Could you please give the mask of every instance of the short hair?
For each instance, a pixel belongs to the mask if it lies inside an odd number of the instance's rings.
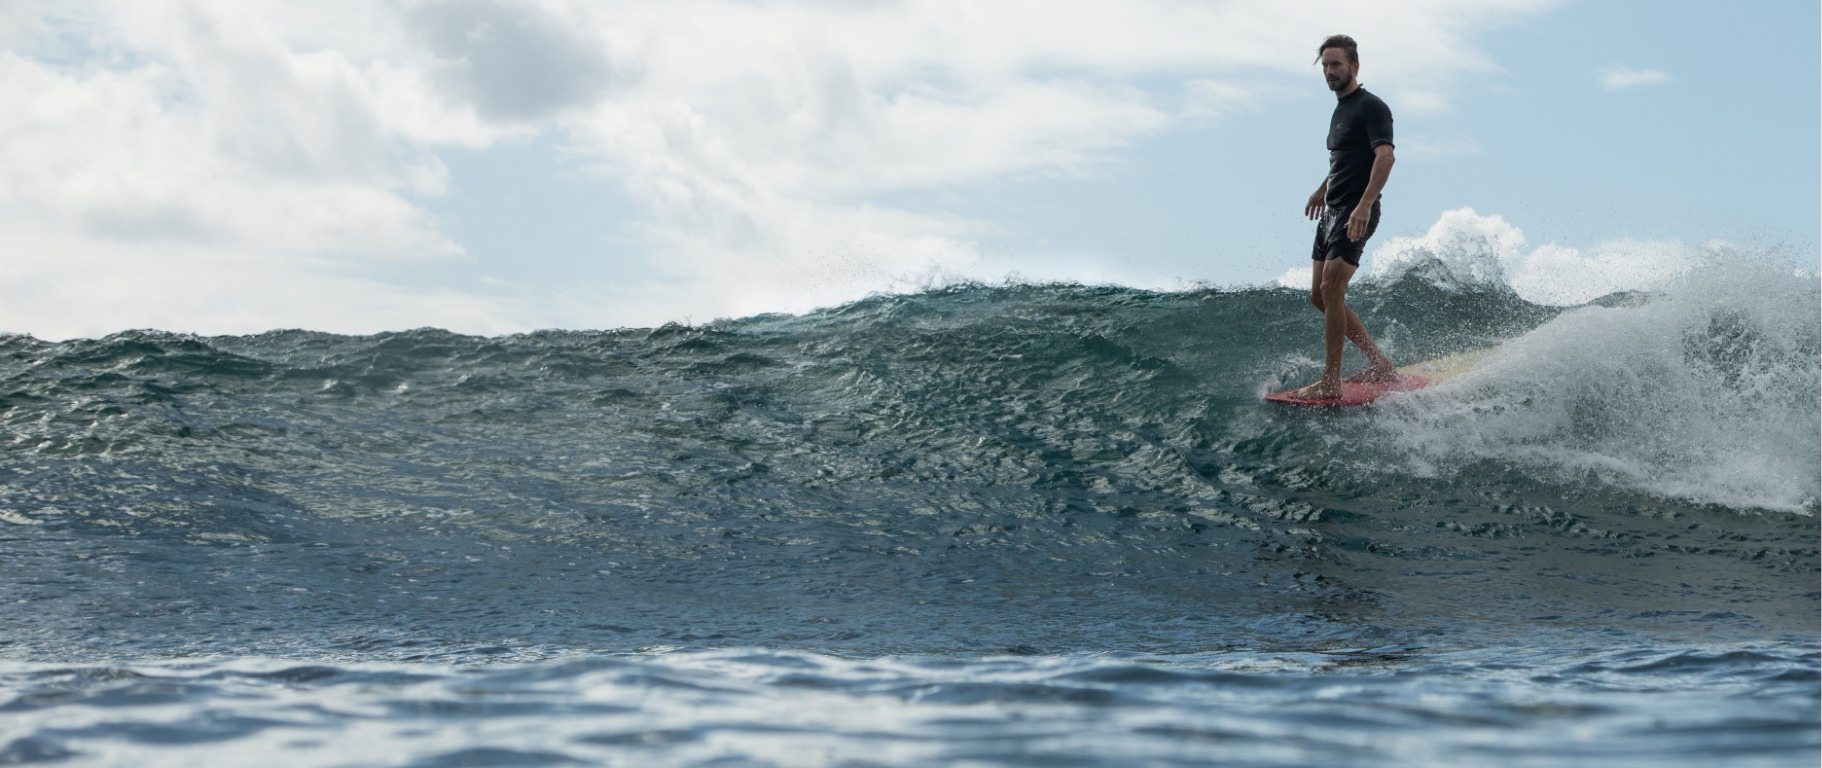
[[[1335,34],[1325,39],[1319,47],[1316,62],[1320,63],[1322,54],[1328,48],[1340,48],[1346,52],[1349,63],[1358,64],[1357,42],[1349,36],[1341,34]]]

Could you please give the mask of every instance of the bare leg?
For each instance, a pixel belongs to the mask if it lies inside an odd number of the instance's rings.
[[[1395,369],[1384,353],[1373,341],[1356,314],[1345,303],[1346,288],[1357,267],[1337,258],[1315,263],[1313,267],[1311,302],[1324,313],[1325,359],[1324,373],[1319,381],[1296,391],[1297,396],[1315,399],[1340,397],[1340,367],[1345,341],[1353,341],[1369,359],[1369,368],[1349,381],[1370,381],[1387,379],[1396,375]]]
[[[1351,308],[1346,308],[1346,313],[1348,322],[1346,337],[1360,349],[1368,359],[1367,369],[1345,380],[1352,382],[1366,382],[1391,380],[1397,376],[1396,368],[1385,354],[1372,339],[1357,316]]]

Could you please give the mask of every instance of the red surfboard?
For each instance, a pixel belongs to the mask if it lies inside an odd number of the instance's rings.
[[[1395,379],[1387,381],[1355,383],[1343,381],[1341,385],[1342,397],[1327,399],[1315,399],[1295,397],[1290,394],[1293,390],[1285,390],[1271,393],[1265,396],[1266,401],[1291,405],[1321,407],[1350,407],[1370,404],[1388,393],[1411,391],[1423,388],[1431,383],[1429,379],[1421,376],[1400,373]]]

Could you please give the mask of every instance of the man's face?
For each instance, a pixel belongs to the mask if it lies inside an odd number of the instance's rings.
[[[1346,52],[1339,48],[1326,48],[1321,53],[1321,63],[1325,79],[1330,90],[1338,92],[1348,88],[1353,82],[1358,70],[1358,63],[1349,63]]]

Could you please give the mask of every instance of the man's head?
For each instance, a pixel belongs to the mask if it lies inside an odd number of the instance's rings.
[[[1337,34],[1326,38],[1319,48],[1317,63],[1321,64],[1326,82],[1332,91],[1341,93],[1353,87],[1359,68],[1357,44],[1350,36]]]

